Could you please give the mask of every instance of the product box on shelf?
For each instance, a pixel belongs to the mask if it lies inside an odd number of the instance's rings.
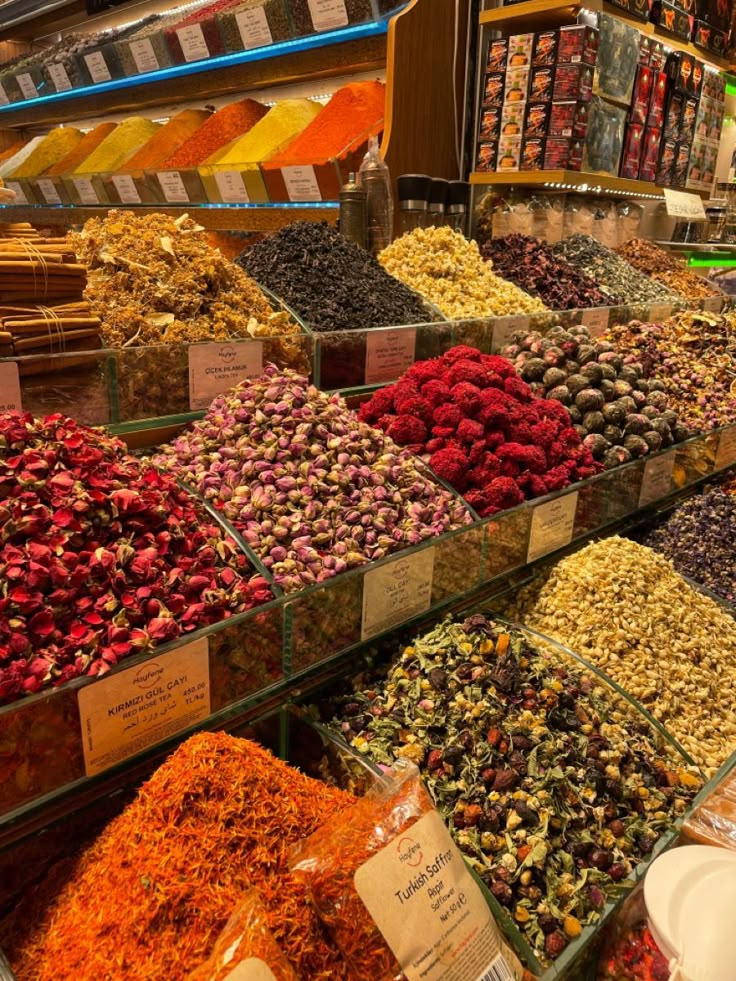
[[[481,113],[478,138],[482,141],[494,140],[500,136],[502,108],[501,106],[489,106],[484,108]]]
[[[478,148],[476,168],[477,172],[494,172],[496,169],[496,164],[498,148],[498,140],[491,140],[479,143]]]
[[[655,179],[657,184],[666,186],[671,185],[677,152],[677,146],[676,142],[663,136],[660,143],[659,156]]]
[[[660,145],[662,137],[662,132],[660,128],[646,127],[644,131],[640,165],[638,175],[639,180],[650,182],[654,182],[657,176],[657,170],[659,159]]]
[[[502,108],[500,123],[500,137],[504,137],[521,136],[524,128],[525,110],[525,104],[507,104]]]
[[[648,126],[656,128],[662,128],[664,124],[665,106],[666,102],[668,77],[665,71],[654,71],[652,80],[651,93],[647,116],[645,121]]]
[[[675,161],[671,173],[670,183],[675,187],[684,187],[686,183],[691,150],[691,142],[678,142],[676,146]]]
[[[651,104],[652,92],[655,74],[650,67],[640,65],[637,69],[631,100],[629,116],[631,122],[643,125],[646,123]]]
[[[538,32],[534,36],[534,44],[532,58],[532,67],[552,66],[557,62],[557,58],[559,39],[559,33],[555,30]]]
[[[723,102],[725,98],[725,79],[724,75],[710,68],[706,68],[703,80],[702,95],[708,98]]]
[[[505,78],[505,72],[501,71],[487,73],[485,76],[483,94],[483,106],[502,105],[504,100]]]
[[[596,28],[581,24],[562,26],[558,35],[557,64],[563,65],[583,63],[591,66],[595,66],[599,43],[599,32]]]
[[[616,105],[607,102],[598,96],[593,96],[591,105],[582,166],[583,171],[595,172],[614,175],[618,175],[623,145],[624,130],[626,119],[626,110]]]
[[[727,57],[730,36],[728,31],[721,30],[701,20],[696,20],[694,24],[692,39],[696,46],[723,58]]]
[[[650,13],[650,17],[653,22],[667,32],[688,41],[691,37],[693,26],[693,17],[680,6],[667,0],[654,0]]]
[[[574,65],[558,65],[555,71],[553,94],[553,101],[567,101],[581,99],[589,102],[592,94],[594,67],[585,64],[576,64]]]
[[[535,102],[551,102],[553,95],[554,87],[555,71],[554,67],[546,66],[539,66],[531,69],[529,80],[529,100]]]
[[[696,121],[698,110],[698,99],[694,98],[686,98],[683,104],[678,132],[678,140],[691,142],[695,134]]]
[[[526,33],[512,36],[508,40],[508,45],[506,67],[507,70],[522,68],[529,68],[532,63],[532,56],[534,41],[534,33]]]
[[[628,179],[638,179],[644,141],[645,127],[638,123],[628,123],[626,129],[620,171],[621,176]]]
[[[587,132],[591,103],[584,101],[575,101],[571,102],[552,102],[548,130],[548,135],[554,137],[573,137],[584,138]]]
[[[546,138],[534,137],[525,137],[522,141],[520,167],[520,171],[531,171],[543,169]]]
[[[728,31],[731,25],[732,5],[728,0],[696,0],[695,9],[697,18],[724,31]]]
[[[507,70],[505,77],[504,94],[504,103],[521,103],[526,102],[528,98],[530,75],[530,68],[515,68]]]
[[[670,139],[675,140],[679,138],[680,123],[682,118],[682,114],[686,99],[685,93],[671,91],[668,97],[664,116],[663,131],[666,139]]]
[[[529,101],[527,105],[524,126],[524,135],[529,138],[534,137],[543,137],[547,135],[551,110],[551,103],[547,102],[533,102]]]
[[[707,191],[712,188],[713,182],[715,176],[718,153],[718,146],[711,143],[705,143],[701,141],[695,141],[691,151],[686,186]]]
[[[640,35],[639,31],[616,16],[603,12],[600,16],[600,39],[594,84],[596,93],[627,105],[631,100],[636,73],[641,56]]]
[[[486,72],[505,72],[507,64],[509,43],[508,39],[489,40],[485,69]]]
[[[652,3],[652,0],[611,0],[613,5],[625,11],[635,17],[644,21],[648,21]]]
[[[582,167],[584,140],[570,137],[548,137],[545,142],[544,170],[550,170],[565,169],[573,171],[580,171]]]
[[[667,59],[666,70],[674,89],[689,96],[699,97],[704,82],[705,70],[702,62],[685,52],[678,51],[670,54]]]
[[[501,172],[508,171],[518,171],[520,166],[521,152],[521,136],[513,136],[500,139],[498,144],[497,165],[496,169]]]

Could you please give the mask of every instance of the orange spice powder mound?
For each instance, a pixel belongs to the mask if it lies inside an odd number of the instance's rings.
[[[162,169],[185,168],[197,166],[218,150],[249,131],[268,111],[268,107],[263,105],[252,99],[245,99],[223,107],[212,115],[191,137],[161,164]]]
[[[122,169],[123,173],[159,167],[171,154],[171,147],[179,146],[186,140],[193,136],[210,118],[212,114],[204,110],[186,109],[174,116],[160,129],[127,161]]]

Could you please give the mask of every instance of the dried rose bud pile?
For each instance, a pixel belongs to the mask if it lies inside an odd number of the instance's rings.
[[[437,484],[417,459],[381,433],[359,421],[339,396],[326,394],[308,383],[307,379],[291,371],[281,372],[270,364],[263,375],[214,400],[206,416],[158,453],[153,462],[169,469],[198,490],[233,523],[285,591],[293,591],[471,522],[471,516],[459,499]]]
[[[384,430],[395,441],[425,456],[434,472],[457,489],[481,517],[502,511],[530,499],[561,489],[600,470],[570,422],[569,414],[561,403],[537,398],[506,358],[483,354],[471,347],[459,345],[437,359],[415,363],[396,384],[380,390],[360,408],[360,418]]]
[[[596,460],[601,460],[606,468],[614,467],[687,438],[688,430],[680,424],[676,413],[670,409],[663,383],[658,380],[644,380],[641,365],[625,363],[625,357],[618,353],[612,343],[592,338],[586,326],[554,327],[544,336],[536,332],[518,332],[501,353],[512,360],[521,377],[535,394],[559,402],[566,407],[575,429]]]
[[[123,443],[100,430],[90,429],[58,414],[35,420],[30,414],[4,413],[0,419],[0,705],[84,675],[101,675],[127,656],[151,651],[156,645],[247,610],[272,598],[266,580],[252,573],[245,558],[196,501],[171,478],[129,456]]]
[[[445,621],[404,648],[382,677],[338,700],[338,714],[330,726],[379,765],[390,765],[396,758],[408,758],[419,766],[431,795],[463,851],[543,961],[556,958],[587,923],[596,923],[607,898],[684,812],[701,781],[632,707],[559,650],[531,642],[528,635],[477,614],[462,622]]]

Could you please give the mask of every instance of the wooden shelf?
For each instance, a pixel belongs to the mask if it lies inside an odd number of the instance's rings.
[[[543,187],[550,191],[578,190],[582,192],[603,191],[610,193],[653,198],[663,198],[663,188],[648,182],[633,180],[607,175],[563,170],[539,171],[519,172],[476,172],[471,174],[470,179],[471,184],[505,187],[514,186]],[[686,189],[705,198],[710,198],[710,191]]]
[[[653,23],[640,20],[607,0],[586,0],[572,3],[568,0],[523,0],[525,1],[480,12],[479,21],[481,26],[490,27],[507,35],[551,29],[573,21],[582,8],[596,12],[606,12],[634,27],[644,34],[655,37],[672,49],[683,51],[722,71],[730,70],[733,66],[728,61],[668,33]]]

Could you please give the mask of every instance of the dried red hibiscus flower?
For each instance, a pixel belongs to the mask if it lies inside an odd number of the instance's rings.
[[[396,384],[378,391],[360,409],[360,419],[383,430],[398,443],[425,457],[435,472],[458,490],[481,517],[503,511],[522,502],[563,488],[602,470],[572,427],[568,413],[561,404],[537,398],[505,357],[482,354],[476,349],[461,344],[439,358],[413,364]]]
[[[130,654],[147,652],[159,644],[257,606],[272,598],[268,583],[251,569],[246,558],[194,498],[171,478],[129,456],[123,443],[101,430],[90,429],[58,414],[37,420],[29,413],[0,413],[0,705],[84,675],[101,675]]]

